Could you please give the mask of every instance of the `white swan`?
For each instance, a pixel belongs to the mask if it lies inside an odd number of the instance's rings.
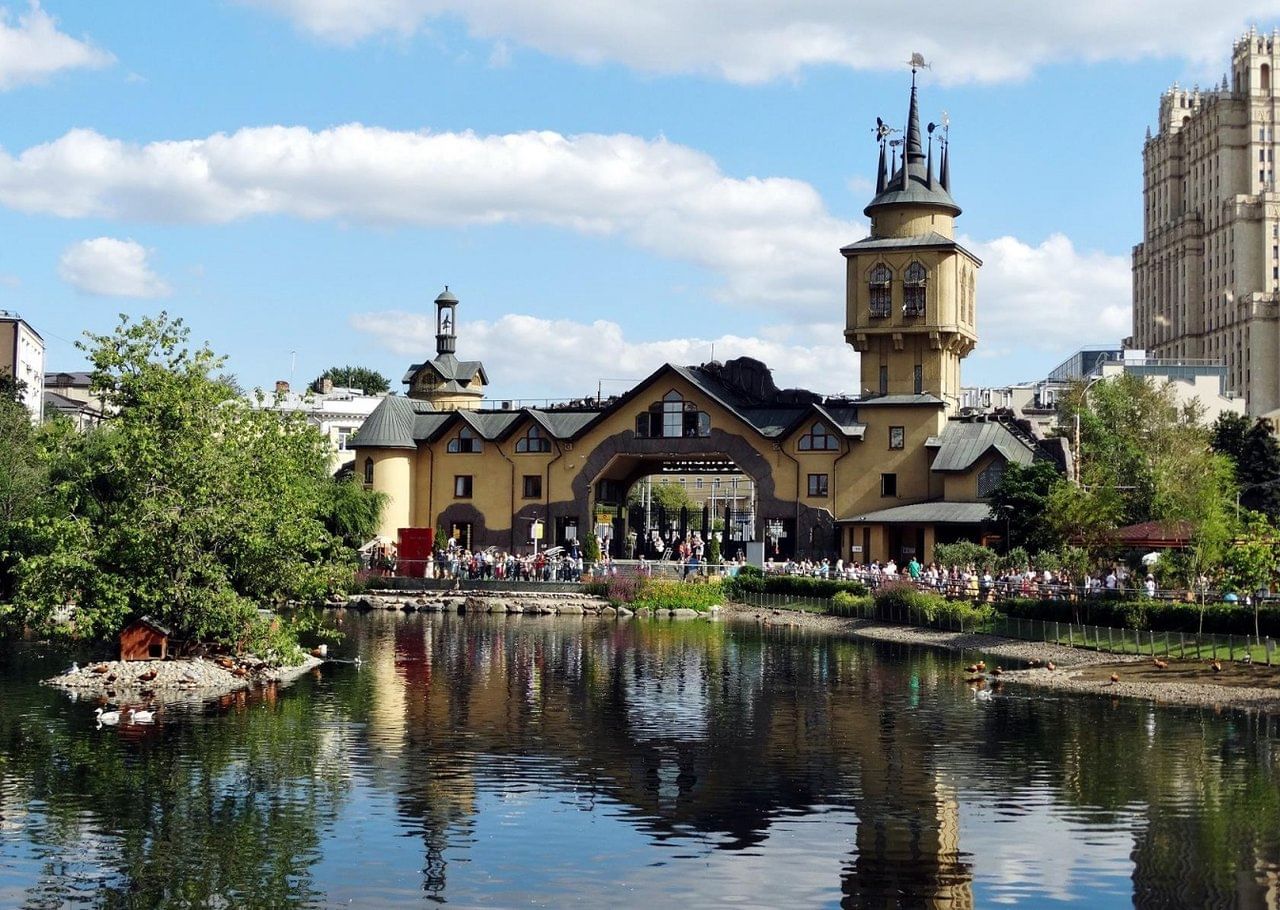
[[[982,701],[992,700],[993,694],[990,690],[982,689],[973,690],[975,699]]]
[[[146,724],[154,723],[155,718],[155,710],[141,710],[131,709],[129,712],[129,719],[131,723]]]
[[[96,719],[99,726],[106,725],[114,725],[118,723],[120,719],[120,714],[119,710],[106,712],[100,707],[95,710]]]

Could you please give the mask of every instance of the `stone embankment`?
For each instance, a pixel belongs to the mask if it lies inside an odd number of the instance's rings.
[[[156,704],[202,701],[268,682],[287,684],[324,661],[309,655],[301,664],[287,667],[274,667],[254,658],[193,658],[159,661],[112,661],[92,663],[49,679],[45,683],[65,690],[77,697],[100,699],[123,703]]]
[[[644,607],[634,610],[624,607],[615,607],[606,600],[597,596],[577,593],[529,592],[434,592],[419,594],[389,591],[377,591],[331,602],[329,607],[365,610],[382,610],[412,613],[439,613],[532,615],[626,617],[630,616],[684,619],[701,618],[716,619],[721,607],[715,606],[704,612],[684,608],[653,610]]]

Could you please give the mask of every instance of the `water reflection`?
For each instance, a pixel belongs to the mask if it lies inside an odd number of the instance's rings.
[[[1101,906],[1277,906],[1280,864],[1280,798],[1275,771],[1276,729],[1258,716],[1152,708],[1147,704],[1009,691],[978,701],[959,680],[965,658],[773,629],[522,617],[405,616],[336,614],[363,667],[334,666],[286,691],[263,690],[144,728],[93,731],[91,710],[32,683],[38,667],[11,669],[0,710],[0,906],[201,904],[219,901],[243,906],[464,904],[693,904],[969,907],[996,902]]]

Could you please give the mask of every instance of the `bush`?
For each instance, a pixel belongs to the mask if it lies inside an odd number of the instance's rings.
[[[647,608],[661,610],[685,608],[704,612],[712,606],[723,604],[724,598],[721,584],[717,581],[710,581],[703,583],[691,583],[672,580],[650,579],[638,579],[640,583],[634,599],[631,603],[635,609]]]
[[[867,593],[867,587],[860,582],[831,580],[801,576],[779,575],[749,575],[745,577],[740,570],[739,575],[725,580],[725,594],[731,599],[744,593],[783,594],[814,598],[833,598],[837,593],[844,592],[860,596]]]
[[[996,566],[999,558],[995,552],[989,548],[967,541],[961,541],[950,544],[936,544],[934,550],[934,558],[941,566],[971,566],[979,570],[988,570]]]
[[[748,564],[745,564],[739,567],[736,578],[764,578],[765,575],[762,569],[756,566]]]
[[[874,614],[875,604],[874,598],[865,594],[861,595],[841,590],[834,595],[829,612],[834,616],[869,617]]]

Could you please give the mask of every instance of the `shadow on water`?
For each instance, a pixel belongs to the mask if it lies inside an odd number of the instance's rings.
[[[338,613],[332,619],[347,635],[342,651],[363,656],[362,667],[332,666],[286,690],[266,689],[164,717],[157,726],[95,730],[91,708],[34,682],[59,668],[57,657],[9,652],[0,711],[0,906],[338,905],[641,903],[966,907],[995,902],[1097,906],[1269,905],[1280,871],[1280,795],[1275,772],[1276,727],[1266,718],[1005,690],[979,699],[961,681],[968,656],[777,629],[715,624]]]

